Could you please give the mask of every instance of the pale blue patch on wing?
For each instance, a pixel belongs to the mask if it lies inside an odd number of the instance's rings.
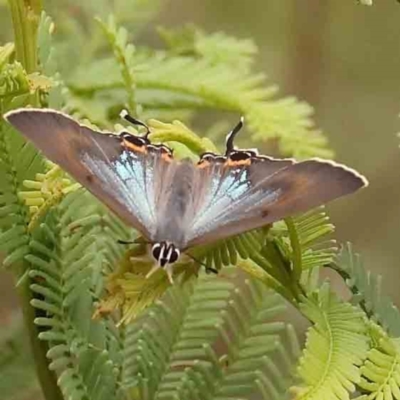
[[[132,193],[138,204],[139,209],[146,214],[150,214],[152,220],[155,220],[155,212],[154,197],[152,192],[153,186],[153,165],[151,157],[147,157],[143,160],[141,160],[132,153],[123,152],[120,158],[113,163],[117,172]]]
[[[231,170],[230,174],[223,177],[221,168],[214,173],[209,190],[204,200],[204,203],[193,222],[188,241],[233,222],[243,219],[248,218],[252,212],[262,205],[272,203],[277,200],[280,194],[280,189],[268,191],[264,189],[251,187],[251,183],[248,179],[248,170],[244,169]]]
[[[82,160],[89,170],[95,175],[101,178],[105,186],[109,183],[113,183],[112,187],[117,189],[116,197],[119,198],[139,221],[142,225],[146,227],[149,233],[153,234],[155,230],[155,215],[154,196],[152,195],[153,185],[152,177],[153,171],[153,165],[146,159],[145,163],[138,159],[134,154],[130,154],[123,152],[120,158],[112,162],[95,159],[84,153]]]
[[[239,169],[231,171],[230,175],[222,176],[222,170],[218,168],[213,175],[208,192],[204,200],[204,204],[193,221],[190,238],[199,236],[212,229],[223,212],[246,193],[250,187],[250,183],[247,178],[247,171]]]

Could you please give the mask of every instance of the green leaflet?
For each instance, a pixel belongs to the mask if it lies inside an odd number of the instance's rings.
[[[304,286],[307,290],[312,290],[314,276],[317,268],[322,267],[332,262],[337,251],[336,241],[325,237],[334,231],[334,226],[325,212],[323,206],[294,217],[285,219],[286,229],[280,231],[277,229],[278,234],[276,240],[283,252],[290,261],[293,273],[293,278],[298,281],[300,278]]]
[[[246,398],[254,394],[260,393],[267,398],[282,399],[286,389],[285,380],[290,378],[290,370],[293,360],[297,355],[296,350],[292,352],[280,344],[280,338],[285,338],[285,329],[292,330],[281,323],[273,322],[274,315],[282,309],[283,305],[277,296],[266,290],[264,286],[252,278],[244,281],[233,269],[228,269],[223,277],[217,279],[203,274],[197,282],[181,287],[175,286],[170,289],[160,302],[150,308],[138,319],[126,327],[123,376],[123,385],[135,398],[143,400],[171,398],[206,399],[221,399],[240,396]],[[293,349],[297,348],[296,339],[289,333],[286,340],[293,345]],[[238,278],[242,285],[237,285]]]
[[[301,158],[312,156],[331,157],[332,153],[327,147],[326,138],[314,128],[310,119],[312,112],[311,107],[292,98],[276,99],[277,88],[273,86],[265,87],[265,76],[261,74],[254,74],[228,61],[234,52],[227,52],[226,57],[215,62],[215,39],[207,41],[200,32],[196,41],[200,57],[191,56],[173,55],[163,51],[144,52],[139,50],[134,52],[134,47],[128,43],[128,32],[123,28],[117,27],[112,19],[108,25],[102,23],[108,39],[113,47],[116,65],[120,68],[115,68],[110,60],[96,61],[96,63],[77,72],[68,83],[75,96],[89,94],[94,99],[104,91],[112,96],[119,92],[114,89],[124,89],[132,112],[136,111],[136,104],[141,104],[150,110],[166,107],[185,108],[189,109],[203,107],[231,111],[237,114],[243,114],[254,132],[253,138],[260,140],[279,138],[282,152]],[[236,53],[238,49],[234,38],[230,38]],[[243,61],[246,66],[250,57],[243,57]],[[228,37],[223,36],[223,41],[228,41]],[[119,105],[122,99],[115,99]],[[155,92],[153,96],[149,96],[150,92]]]
[[[155,120],[150,120],[149,125],[152,129],[150,139],[156,143],[177,142],[187,147],[188,150],[197,155],[209,151],[217,151],[215,146],[208,138],[204,137],[201,138],[197,135],[181,122],[176,120],[171,124],[165,123]]]
[[[36,173],[41,170],[43,162],[36,149],[30,144],[24,141],[21,135],[16,132],[6,123],[1,118],[0,123],[0,191],[1,195],[0,212],[1,217],[0,222],[2,230],[0,237],[1,249],[6,252],[7,256],[3,262],[5,266],[13,266],[22,261],[24,256],[28,251],[28,244],[30,240],[30,236],[27,230],[28,216],[28,211],[26,207],[19,198],[18,194],[22,188],[24,179],[33,179]]]
[[[218,32],[211,34],[206,34],[200,29],[193,25],[187,25],[180,29],[170,29],[162,27],[158,29],[158,33],[164,41],[169,50],[174,54],[179,55],[189,55],[205,57],[214,63],[221,63],[229,65],[235,64],[246,71],[253,61],[253,58],[258,51],[257,47],[252,39],[240,39],[229,36],[222,32]]]
[[[363,363],[367,355],[369,339],[362,311],[346,303],[341,302],[330,290],[329,285],[325,283],[318,292],[310,295],[301,306],[303,313],[312,321],[313,325],[307,332],[306,346],[299,362],[298,372],[303,381],[302,385],[292,388],[296,399],[306,400],[346,400],[350,398],[348,393],[352,393],[356,390],[356,386],[361,380],[361,373],[358,367]]]
[[[29,93],[29,80],[27,75],[24,69],[20,63],[16,62],[12,64],[6,64],[0,71],[0,99],[5,100],[11,99],[17,96],[23,95]]]
[[[353,293],[352,303],[359,304],[370,317],[378,322],[382,326],[392,335],[396,337],[400,336],[400,314],[398,309],[388,297],[383,294],[381,288],[382,278],[380,275],[376,276],[365,270],[363,266],[362,261],[359,255],[353,251],[351,244],[347,243],[341,250],[333,266],[345,279],[346,283]]]
[[[28,231],[32,231],[36,226],[44,215],[48,212],[50,208],[61,202],[65,195],[78,189],[81,187],[79,183],[73,183],[59,167],[50,162],[47,162],[47,167],[48,171],[44,174],[36,174],[36,180],[25,180],[23,183],[24,187],[29,190],[20,191],[18,194],[19,198],[23,200],[28,207],[31,215],[31,219],[28,226]]]
[[[34,230],[34,238],[30,245],[30,253],[24,257],[33,266],[29,274],[32,280],[31,290],[38,295],[31,304],[40,311],[40,315],[34,322],[42,328],[39,338],[48,342],[49,350],[47,355],[50,360],[49,368],[57,373],[59,384],[65,397],[77,399],[119,399],[118,370],[120,363],[120,334],[110,318],[104,318],[100,321],[92,319],[94,301],[103,292],[103,275],[109,272],[118,259],[122,256],[122,249],[116,242],[118,237],[126,232],[122,224],[105,213],[103,207],[88,194],[80,191],[68,195],[59,205],[52,208],[38,229]],[[98,218],[87,219],[92,215]]]
[[[400,343],[398,338],[391,338],[376,324],[370,322],[370,334],[373,340],[374,344],[368,352],[367,358],[361,368],[362,377],[358,387],[365,393],[369,393],[356,398],[356,400],[391,400],[400,398]]]
[[[114,54],[114,56],[118,63],[120,69],[120,73],[127,93],[127,103],[132,113],[136,114],[136,109],[135,94],[136,86],[135,77],[132,68],[135,63],[134,57],[135,49],[133,45],[127,43],[128,34],[125,28],[117,28],[115,21],[113,17],[109,17],[109,21],[107,25],[103,23],[99,20],[100,24],[104,31],[112,47]]]
[[[3,46],[0,46],[0,70],[2,70],[4,66],[8,63],[10,58],[15,50],[15,47],[13,43],[8,43]]]

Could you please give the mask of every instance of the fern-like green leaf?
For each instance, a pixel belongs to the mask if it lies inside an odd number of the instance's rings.
[[[360,256],[354,252],[350,243],[347,243],[341,250],[335,262],[335,269],[344,276],[346,283],[353,292],[353,303],[360,304],[367,314],[381,324],[384,328],[388,330],[390,334],[396,337],[400,336],[400,313],[398,309],[388,297],[383,294],[381,288],[382,279],[381,275],[375,276],[364,269]]]
[[[150,137],[152,141],[162,143],[172,142],[172,148],[176,142],[184,145],[191,153],[180,154],[185,157],[195,154],[197,155],[209,151],[215,152],[216,148],[212,142],[206,137],[201,138],[182,123],[176,120],[171,124],[162,122],[155,120],[150,120],[149,125],[152,129]]]
[[[34,230],[34,238],[31,242],[29,254],[24,257],[33,266],[29,274],[33,282],[30,289],[37,295],[32,303],[40,315],[35,320],[42,330],[38,337],[47,342],[49,347],[47,356],[50,360],[49,368],[57,373],[59,384],[66,398],[82,399],[119,399],[121,394],[118,381],[120,360],[120,342],[119,333],[110,319],[92,320],[94,309],[94,303],[103,293],[103,276],[108,273],[122,256],[122,249],[116,239],[127,233],[123,225],[104,210],[92,196],[82,191],[78,191],[69,195],[58,205],[52,208],[38,229]]]
[[[258,52],[257,45],[250,39],[239,39],[229,36],[222,32],[218,32],[213,34],[206,34],[200,29],[192,25],[188,25],[181,29],[175,29],[159,28],[158,32],[172,53],[176,55],[187,56],[189,55],[206,58],[212,63],[223,63],[230,67],[233,65],[247,71],[249,66],[253,63],[254,57]]]
[[[303,214],[285,219],[285,224],[281,223],[275,224],[271,230],[271,234],[285,256],[291,263],[291,268],[293,272],[293,279],[298,280],[302,277],[304,282],[305,287],[308,287],[308,279],[314,268],[321,267],[332,262],[337,251],[336,242],[333,240],[328,240],[324,238],[335,230],[323,208],[325,207],[320,207]]]
[[[280,340],[284,337],[285,327],[283,323],[273,322],[274,315],[281,310],[283,305],[277,296],[271,294],[258,280],[248,279],[244,280],[232,269],[226,269],[221,277],[202,275],[196,283],[192,283],[182,288],[173,286],[162,299],[126,328],[124,383],[134,399],[146,400],[175,398],[202,399],[217,399],[246,398],[257,393],[266,399],[282,399],[286,389],[286,379],[290,379],[290,371],[295,354],[289,352]]]
[[[135,110],[135,104],[142,104],[156,108],[169,104],[179,108],[208,107],[231,111],[245,115],[250,127],[254,130],[254,139],[265,140],[278,137],[282,152],[302,158],[312,156],[330,157],[332,153],[327,149],[325,137],[318,131],[314,129],[311,119],[312,110],[309,105],[299,102],[293,98],[276,99],[277,88],[273,86],[265,87],[265,76],[261,74],[254,74],[247,71],[248,57],[243,59],[244,67],[227,63],[215,62],[215,53],[213,48],[217,40],[200,40],[203,44],[200,57],[180,56],[172,56],[164,52],[135,52],[135,63],[133,63],[133,47],[127,43],[128,34],[126,29],[117,27],[113,22],[104,26],[108,37],[113,46],[116,59],[122,73],[122,80],[117,70],[107,62],[107,76],[105,80],[104,65],[100,68],[98,63],[77,73],[70,83],[70,88],[76,93],[93,93],[100,90],[123,88],[127,91],[130,106]],[[148,104],[149,94],[155,90],[157,95],[152,96],[153,104]],[[95,71],[102,71],[100,75]],[[132,101],[135,94],[135,103]]]
[[[47,167],[48,171],[44,174],[36,174],[36,181],[30,180],[25,180],[23,183],[25,187],[30,190],[25,190],[18,193],[19,196],[29,208],[31,215],[31,220],[28,226],[28,230],[32,231],[43,216],[48,212],[50,208],[61,202],[65,195],[80,188],[80,184],[71,182],[63,171],[57,166],[50,162],[47,162]]]
[[[0,209],[1,220],[0,220],[2,231],[0,238],[1,249],[7,253],[7,256],[2,263],[6,266],[15,265],[17,262],[22,261],[24,256],[28,253],[30,237],[27,227],[29,220],[29,214],[27,208],[19,197],[19,193],[23,187],[23,182],[27,179],[33,179],[36,173],[43,168],[43,161],[36,150],[31,144],[26,142],[11,126],[1,119],[0,122],[0,192],[1,196]]]
[[[359,391],[365,393],[355,400],[387,400],[400,399],[400,342],[398,338],[391,338],[377,325],[370,323],[370,333],[375,344],[368,352],[366,360],[361,368],[362,378],[359,384]]]
[[[324,284],[322,288],[305,300],[301,306],[303,313],[315,324],[308,330],[306,346],[299,364],[298,372],[304,383],[300,386],[292,389],[296,395],[296,399],[309,400],[346,400],[350,398],[349,393],[353,393],[361,379],[359,367],[367,357],[368,345],[368,339],[362,311],[346,303],[342,303],[330,290],[329,285]]]
[[[327,264],[332,261],[333,258],[337,251],[336,240],[326,240],[325,237],[334,231],[334,225],[332,224],[323,207],[318,208],[292,218],[298,239],[299,246],[301,250],[301,260],[302,270],[307,270]]]
[[[8,63],[11,56],[14,52],[15,51],[15,47],[13,43],[8,43],[3,46],[0,46],[0,71],[2,70],[4,66]]]
[[[131,44],[127,43],[128,37],[127,29],[117,27],[114,18],[110,17],[107,25],[99,21],[112,47],[116,61],[118,62],[122,79],[126,90],[128,99],[127,101],[129,108],[132,112],[136,113],[135,93],[136,85],[135,77],[133,71],[135,47]]]
[[[50,76],[55,74],[56,70],[55,50],[52,41],[52,34],[54,30],[55,26],[53,20],[44,12],[42,12],[40,21],[38,29],[38,57],[41,67],[41,71],[46,74]]]
[[[24,95],[29,93],[30,88],[29,83],[29,79],[25,71],[20,63],[16,62],[12,64],[6,64],[0,71],[0,99],[5,100],[10,100],[18,96]]]
[[[218,271],[224,266],[236,265],[239,258],[243,259],[247,259],[256,253],[260,252],[265,243],[267,230],[262,228],[219,241],[214,244],[198,247],[189,253],[195,255],[195,259],[205,264],[206,268],[212,268]]]
[[[147,60],[146,67],[136,73],[138,87],[146,89],[160,89],[193,96],[202,100],[204,106],[245,114],[250,127],[254,129],[256,139],[264,139],[278,137],[282,145],[282,149],[285,154],[292,154],[298,157],[302,157],[311,155],[330,156],[331,152],[323,150],[326,145],[326,141],[320,133],[309,128],[311,124],[310,120],[311,108],[292,99],[275,100],[276,88],[272,87],[260,89],[265,79],[263,75],[246,75],[235,69],[227,69],[225,65],[211,63],[206,59],[194,59],[187,57],[169,57],[161,53]],[[300,148],[305,149],[299,154]],[[306,148],[304,141],[308,144]]]

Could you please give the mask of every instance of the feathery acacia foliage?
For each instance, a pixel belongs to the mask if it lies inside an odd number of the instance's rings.
[[[286,390],[284,380],[290,377],[291,361],[297,354],[285,349],[278,338],[287,336],[284,323],[273,322],[273,317],[282,310],[283,304],[279,298],[254,279],[243,280],[243,276],[231,269],[227,269],[224,277],[216,279],[207,275],[201,275],[198,281],[181,288],[177,286],[170,289],[164,298],[126,328],[123,377],[123,387],[135,387],[138,399],[158,399],[173,398],[226,399],[236,395],[246,398],[252,394],[259,393],[265,398],[281,398]],[[281,379],[272,382],[270,374]],[[295,339],[287,339],[293,341],[294,349],[298,348]],[[166,332],[162,336],[156,332]]]
[[[378,325],[371,323],[369,327],[370,334],[372,341],[372,345],[367,354],[367,357],[360,369],[362,375],[359,384],[360,392],[365,393],[356,398],[358,400],[373,400],[377,399],[388,400],[400,398],[400,393],[399,389],[400,383],[400,346],[399,339],[389,337]]]
[[[329,285],[324,284],[316,294],[310,294],[308,298],[303,301],[302,308],[304,313],[314,325],[307,333],[306,347],[302,357],[299,362],[299,373],[305,384],[305,387],[297,387],[293,389],[296,393],[296,399],[318,400],[316,399],[336,400],[349,399],[349,392],[354,392],[356,388],[355,384],[360,383],[360,370],[356,367],[361,365],[366,356],[368,348],[368,339],[366,335],[366,326],[363,320],[363,312],[347,303],[342,303],[330,291]]]
[[[336,243],[325,236],[333,232],[333,226],[322,208],[207,246],[192,249],[176,263],[173,287],[161,269],[149,278],[144,278],[153,264],[139,235],[121,222],[58,167],[50,164],[1,118],[0,129],[0,247],[6,255],[3,264],[15,273],[38,376],[45,398],[50,400],[285,399],[294,393],[297,399],[348,399],[352,394],[360,399],[400,399],[398,387],[398,312],[380,293],[379,282],[366,273],[349,248],[336,255]],[[253,140],[267,142],[276,138],[281,154],[302,158],[310,156],[330,157],[332,153],[322,133],[313,127],[311,106],[291,98],[279,98],[275,85],[266,85],[266,76],[254,72],[253,63],[258,51],[252,40],[237,39],[221,33],[207,34],[192,26],[181,30],[158,30],[166,48],[157,50],[130,43],[134,30],[155,14],[157,0],[127,2],[119,0],[112,4],[105,0],[81,4],[85,29],[66,15],[56,22],[43,12],[39,0],[10,2],[17,39],[0,47],[0,114],[22,106],[63,108],[78,119],[108,129],[114,129],[119,111],[125,106],[149,122],[152,142],[170,144],[176,156],[196,158],[203,151],[217,151],[222,138],[218,136],[215,142],[192,131],[195,115],[206,108],[245,115]],[[295,306],[311,323],[296,375],[294,367],[301,351],[292,327],[278,320],[285,305],[283,299]],[[353,293],[353,304],[341,301],[326,284],[319,287],[317,280],[320,268],[330,266],[342,274]],[[27,368],[1,368],[0,385],[18,373],[33,376]],[[114,14],[107,23],[91,18],[94,3],[100,15]],[[118,239],[139,239],[129,248],[118,243]],[[77,55],[76,40],[85,43],[86,53]],[[219,271],[218,276],[204,273],[204,267]],[[55,25],[64,41],[52,37]],[[16,367],[21,365],[19,352],[13,359]],[[18,391],[18,387],[8,385],[10,396]],[[0,342],[0,347],[7,350],[8,340]],[[124,20],[129,30],[115,23]],[[169,123],[149,118],[173,120]]]
[[[353,302],[360,304],[366,314],[373,318],[392,335],[396,336],[400,336],[400,314],[398,309],[387,296],[383,295],[381,289],[382,277],[373,275],[364,269],[359,255],[353,252],[352,247],[348,242],[341,250],[333,267],[345,278],[345,282],[353,293]]]

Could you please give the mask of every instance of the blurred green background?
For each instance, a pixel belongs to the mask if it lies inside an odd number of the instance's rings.
[[[393,0],[375,0],[373,7],[362,6],[354,0],[200,0],[159,0],[159,12],[150,23],[140,26],[131,21],[120,21],[129,28],[136,31],[135,41],[140,44],[161,45],[154,28],[158,26],[176,27],[193,22],[207,32],[222,31],[241,38],[253,38],[261,51],[255,69],[268,74],[270,81],[279,84],[282,95],[292,95],[308,102],[315,108],[316,125],[325,132],[336,155],[336,160],[351,166],[367,176],[370,182],[369,188],[329,206],[330,215],[337,228],[336,238],[342,242],[349,240],[362,255],[367,269],[384,275],[384,287],[398,305],[400,298],[398,283],[399,279],[400,195],[399,174],[400,166],[399,132],[400,90],[400,4]],[[65,24],[65,15],[69,16],[85,28],[85,21],[81,16],[106,12],[96,8],[97,1],[53,0],[44,3],[48,13],[55,19],[57,36],[57,26]],[[10,306],[16,303],[10,278],[0,279],[0,324]],[[4,0],[0,0],[0,44],[13,40],[10,16]],[[118,6],[123,16],[123,7],[130,7],[131,1],[109,1],[110,8]],[[85,43],[78,48],[80,58],[85,58]],[[60,34],[68,32],[64,27]]]

